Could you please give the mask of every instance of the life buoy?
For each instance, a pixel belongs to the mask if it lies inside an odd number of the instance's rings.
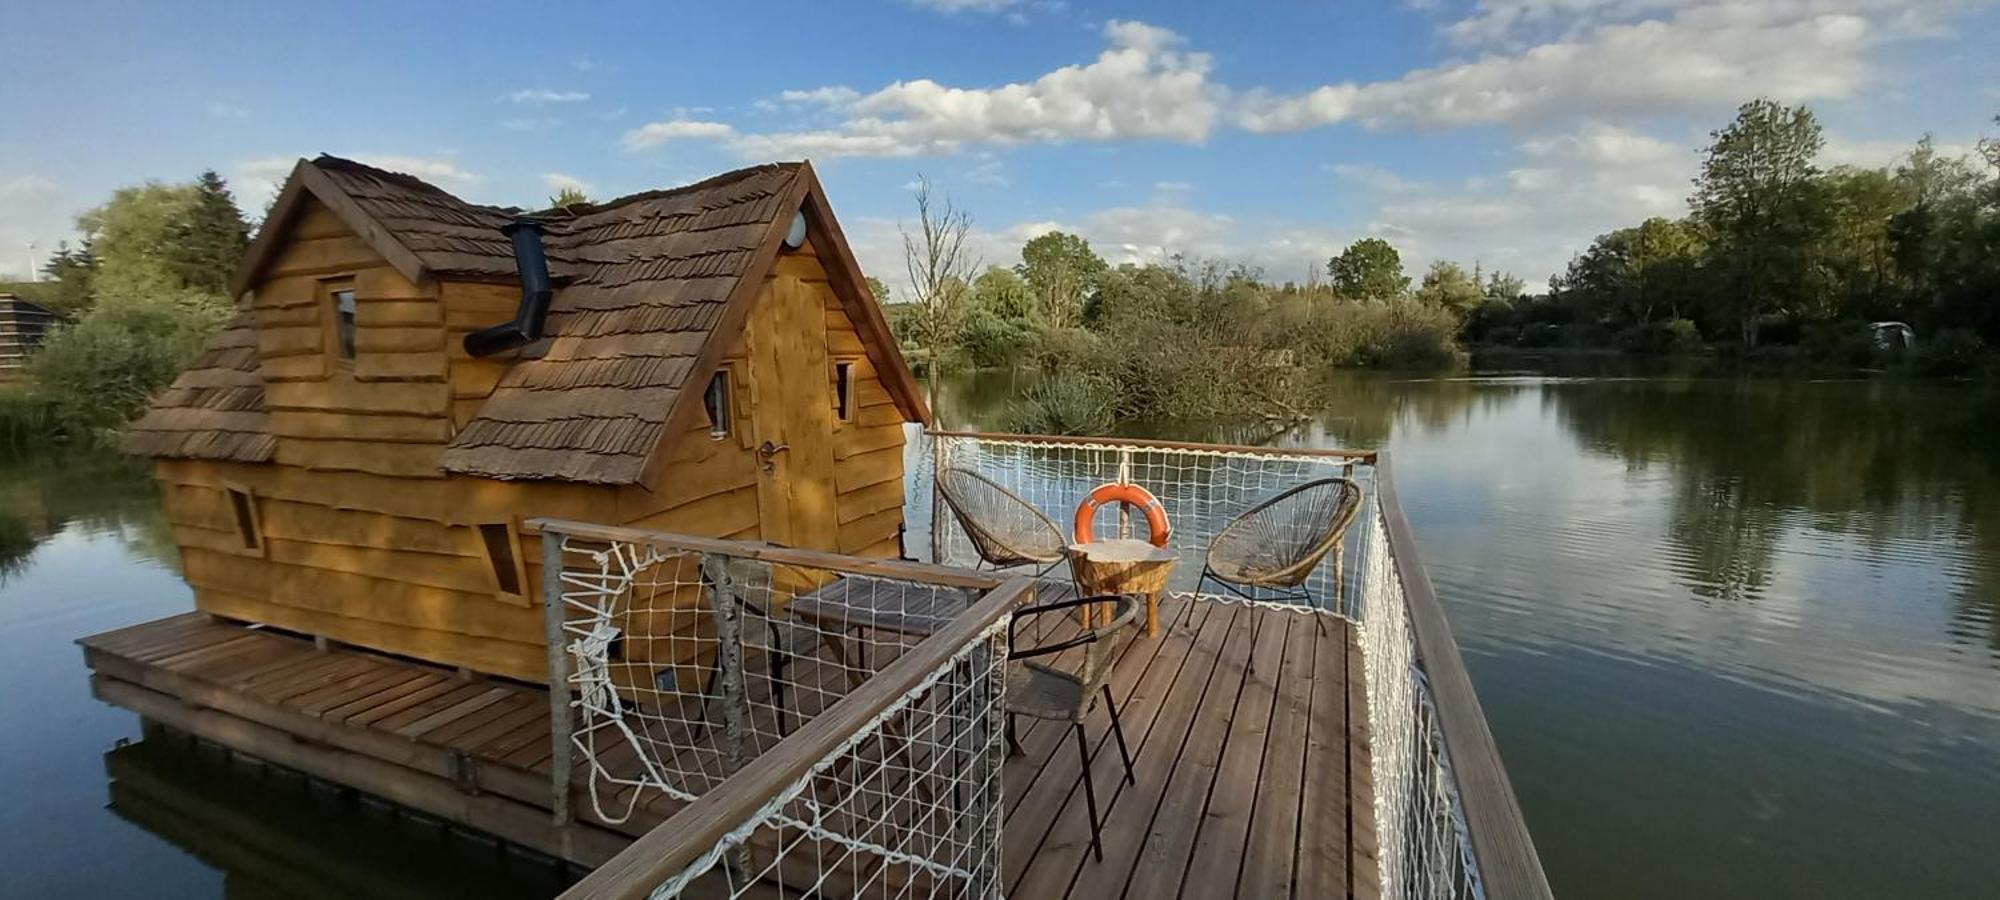
[[[1074,540],[1079,543],[1087,543],[1094,539],[1093,527],[1095,514],[1099,507],[1112,502],[1117,502],[1142,508],[1145,514],[1149,531],[1149,542],[1157,547],[1167,547],[1170,538],[1171,528],[1162,504],[1150,491],[1137,484],[1112,482],[1102,485],[1093,490],[1076,511],[1074,522]]]

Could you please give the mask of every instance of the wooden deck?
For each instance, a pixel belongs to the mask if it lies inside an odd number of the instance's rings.
[[[1080,763],[1068,725],[1021,719],[1022,754],[1006,762],[1003,850],[1006,894],[1035,898],[1369,896],[1375,875],[1359,658],[1348,623],[1336,618],[1171,597],[1163,604],[1160,636],[1128,638],[1111,681],[1135,761],[1136,784],[1128,785],[1102,711],[1086,724],[1103,823],[1104,862],[1091,859]],[[81,640],[97,697],[190,733],[575,862],[595,866],[677,809],[679,803],[655,794],[626,823],[598,818],[576,772],[576,823],[552,824],[548,697],[540,686],[469,677],[423,663],[347,648],[322,649],[298,635],[186,614]],[[631,753],[612,751],[602,758],[637,769]]]

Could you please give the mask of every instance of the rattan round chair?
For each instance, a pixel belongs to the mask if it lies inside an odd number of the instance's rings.
[[[1333,477],[1304,482],[1263,501],[1230,522],[1211,540],[1198,592],[1212,579],[1233,594],[1249,599],[1312,600],[1303,586],[1319,563],[1338,548],[1360,509],[1361,489],[1350,479]],[[1339,562],[1336,552],[1335,605],[1340,591]]]
[[[947,467],[938,473],[936,483],[940,493],[983,563],[998,570],[1026,565],[1036,566],[1036,576],[1043,576],[1066,561],[1064,533],[1048,515],[991,479],[966,469]]]

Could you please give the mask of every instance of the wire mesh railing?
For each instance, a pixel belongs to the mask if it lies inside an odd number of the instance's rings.
[[[986,563],[963,523],[936,489],[938,472],[954,468],[973,472],[1011,492],[1022,504],[990,506],[982,515],[1019,521],[987,521],[982,526],[1007,531],[1034,527],[1035,510],[1055,521],[1065,540],[1073,539],[1074,513],[1095,488],[1108,483],[1139,485],[1157,497],[1171,529],[1166,546],[1182,561],[1172,572],[1170,589],[1216,599],[1246,598],[1344,612],[1359,583],[1353,567],[1361,551],[1357,528],[1317,562],[1294,589],[1279,589],[1203,578],[1209,551],[1218,533],[1247,512],[1286,489],[1319,479],[1346,477],[1371,496],[1373,452],[1257,448],[1156,441],[938,432],[930,434],[929,452],[922,454],[909,497],[928,505],[929,541],[930,558],[950,565],[976,567]],[[1142,512],[1120,505],[1094,517],[1092,537],[1149,537]],[[1263,537],[1273,544],[1309,543],[1321,521],[1302,516],[1278,521]]]
[[[645,856],[651,896],[736,896],[777,885],[817,896],[983,897],[996,892],[1004,630],[1011,608],[1032,588],[1022,579],[1011,591],[996,577],[936,567],[570,522],[542,521],[554,703],[558,703],[555,773],[579,772],[579,815],[606,824],[634,823],[676,836],[675,847],[627,851]],[[724,826],[694,847],[685,819],[715,823],[718,804],[732,804]],[[572,778],[556,775],[558,797],[570,790]]]

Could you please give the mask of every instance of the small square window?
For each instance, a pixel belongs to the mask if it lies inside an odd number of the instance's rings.
[[[714,438],[727,437],[731,432],[731,422],[728,371],[724,369],[713,373],[704,395],[704,407],[708,418],[710,435]]]
[[[854,363],[850,361],[840,361],[835,363],[835,403],[838,420],[845,422],[852,420],[854,410],[853,397],[853,371]]]

